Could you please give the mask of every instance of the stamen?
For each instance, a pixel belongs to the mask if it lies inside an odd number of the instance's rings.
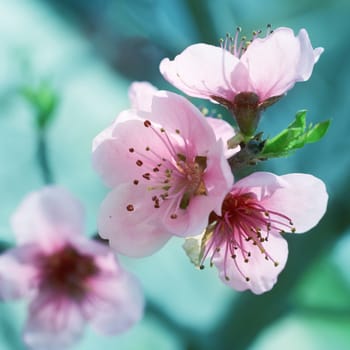
[[[250,278],[243,273],[244,269],[242,264],[250,264],[250,257],[254,254],[263,254],[266,261],[277,267],[279,264],[268,251],[268,239],[270,231],[279,232],[283,232],[286,227],[292,232],[296,232],[292,221],[289,217],[282,213],[266,208],[261,204],[253,193],[245,193],[241,191],[226,196],[222,206],[222,216],[212,213],[209,218],[209,226],[212,233],[210,240],[206,241],[206,245],[201,263],[210,255],[210,264],[212,264],[215,256],[219,251],[221,247],[224,251],[223,256],[223,273],[225,280],[230,275],[229,268],[235,267],[245,281],[249,282]]]
[[[131,212],[134,211],[134,206],[132,204],[128,204],[126,207],[127,211]]]

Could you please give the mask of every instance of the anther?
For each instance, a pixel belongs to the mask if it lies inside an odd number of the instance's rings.
[[[134,185],[136,185],[140,182],[139,181],[135,179],[133,182]]]
[[[150,173],[146,173],[142,175],[142,177],[148,180],[150,180]]]
[[[249,277],[245,277],[246,282],[249,282],[250,280],[250,278]]]
[[[172,219],[176,219],[177,218],[177,214],[171,214],[170,217]]]
[[[204,265],[200,265],[199,268],[201,270],[202,270],[206,267]]]
[[[129,148],[129,152],[132,153],[134,152],[134,148],[130,147],[132,148]]]
[[[134,206],[131,204],[130,204],[126,206],[127,211],[132,212],[130,211],[134,211]]]
[[[225,279],[227,281],[231,280],[230,279],[226,274]]]
[[[151,126],[151,122],[149,120],[145,120],[144,122],[144,126],[146,127],[150,127]]]
[[[148,146],[146,146],[145,149],[146,151],[150,151],[150,147]]]
[[[142,166],[143,164],[144,163],[140,160],[137,160],[136,163],[137,166]]]

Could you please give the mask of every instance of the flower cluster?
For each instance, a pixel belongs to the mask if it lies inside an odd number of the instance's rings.
[[[260,134],[255,134],[262,111],[280,99],[296,82],[308,80],[323,48],[313,49],[306,30],[302,29],[296,37],[290,28],[279,28],[273,31],[269,29],[266,37],[262,38],[256,32],[250,41],[239,40],[239,29],[234,37],[227,36],[218,47],[205,44],[196,44],[187,48],[173,60],[166,58],[160,63],[160,70],[165,79],[188,95],[206,99],[224,105],[235,119],[237,130],[223,120],[205,116],[184,97],[167,91],[159,91],[149,83],[133,83],[129,91],[131,108],[120,113],[112,125],[98,135],[93,142],[93,163],[96,170],[112,190],[101,205],[98,222],[99,233],[116,252],[135,257],[150,255],[159,249],[173,236],[186,238],[184,247],[191,260],[202,269],[206,259],[216,266],[224,283],[237,290],[249,289],[258,294],[271,290],[287,261],[288,247],[283,235],[288,232],[303,233],[315,226],[325,213],[328,195],[322,181],[308,174],[290,174],[279,176],[266,172],[254,172],[244,178],[238,179],[234,159],[247,160],[251,144],[260,140]],[[258,151],[265,146],[262,140],[257,147]]]
[[[188,95],[223,105],[231,116],[230,122],[206,115],[184,97],[172,92],[159,90],[148,82],[134,82],[129,89],[130,109],[122,111],[111,125],[96,136],[93,142],[93,166],[111,190],[103,201],[98,217],[98,231],[100,236],[109,242],[110,247],[100,240],[83,237],[83,213],[80,203],[65,190],[56,186],[48,186],[27,196],[11,218],[17,246],[0,255],[0,299],[5,300],[24,298],[29,299],[29,315],[23,332],[26,345],[32,349],[66,349],[81,337],[86,323],[90,323],[96,330],[108,335],[125,331],[142,318],[144,300],[138,281],[119,265],[114,252],[134,257],[152,255],[174,236],[184,239],[183,247],[190,259],[199,269],[203,269],[207,261],[218,269],[220,280],[237,291],[250,290],[258,295],[270,290],[287,262],[288,246],[283,236],[287,233],[303,233],[314,227],[325,213],[328,197],[324,183],[312,175],[296,173],[279,176],[269,172],[250,171],[249,175],[240,177],[242,167],[249,174],[248,167],[271,157],[284,156],[310,142],[318,141],[326,131],[328,124],[318,124],[306,130],[304,113],[297,114],[296,121],[273,139],[262,139],[263,132],[257,132],[262,111],[281,99],[296,82],[308,80],[323,50],[312,47],[306,30],[302,29],[296,37],[290,28],[279,28],[273,31],[269,28],[263,39],[257,31],[251,40],[239,39],[240,27],[233,38],[229,34],[219,47],[201,43],[190,46],[172,60],[165,58],[160,62],[160,71],[165,79]]]

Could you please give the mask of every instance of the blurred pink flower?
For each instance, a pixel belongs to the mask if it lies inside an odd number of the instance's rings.
[[[223,199],[233,183],[233,177],[225,156],[222,140],[216,140],[215,134],[203,115],[186,99],[176,94],[160,90],[148,95],[148,86],[143,85],[146,89],[144,103],[140,109],[134,109],[122,112],[112,126],[108,128],[95,138],[93,146],[93,160],[94,166],[112,190],[102,204],[100,212],[98,226],[100,235],[109,240],[112,247],[118,252],[132,256],[142,256],[151,254],[165,244],[172,235],[187,236],[205,228],[209,213],[214,210],[220,212]],[[139,100],[142,95],[135,93],[136,99],[132,102],[133,106],[140,106]]]
[[[323,182],[315,177],[305,174],[291,174],[280,176],[265,172],[256,172],[235,183],[232,189],[223,202],[221,216],[214,213],[210,214],[209,223],[204,237],[205,247],[200,262],[201,267],[205,258],[210,257],[210,262],[218,268],[220,277],[224,283],[239,291],[249,289],[258,295],[271,289],[277,280],[278,275],[286,264],[288,253],[287,241],[281,236],[286,232],[301,233],[308,231],[317,224],[326,211],[328,196]]]
[[[24,341],[31,349],[65,349],[76,341],[82,336],[84,325],[87,321],[100,333],[110,335],[125,331],[141,318],[143,311],[143,297],[137,280],[120,266],[109,248],[103,244],[84,237],[82,233],[83,225],[83,212],[79,202],[63,189],[58,187],[46,187],[40,191],[32,193],[26,197],[12,217],[12,223],[18,246],[9,250],[0,256],[0,295],[3,300],[26,298],[30,299],[29,314],[24,331]]]
[[[167,58],[163,59],[160,64],[160,70],[165,79],[188,95],[206,99],[223,104],[233,112],[242,131],[247,134],[251,134],[255,131],[259,118],[260,112],[275,102],[299,81],[307,81],[311,75],[314,65],[318,60],[324,48],[313,49],[305,29],[301,29],[296,37],[292,29],[282,27],[271,32],[264,38],[259,38],[257,33],[250,43],[238,42],[238,30],[234,38],[227,37],[221,48],[203,43],[192,45],[187,48],[172,61]]]

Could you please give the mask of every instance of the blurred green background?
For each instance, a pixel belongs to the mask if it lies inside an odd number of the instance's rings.
[[[236,350],[294,350],[350,350],[350,159],[349,154],[350,134],[350,39],[350,2],[346,0],[243,0],[22,0],[0,0],[0,239],[4,242],[14,242],[8,219],[21,199],[29,192],[44,185],[37,159],[36,111],[20,92],[25,88],[34,91],[47,86],[57,94],[58,101],[53,120],[47,128],[47,150],[55,181],[67,188],[82,200],[86,208],[88,234],[96,233],[96,212],[107,191],[91,167],[91,142],[93,137],[110,123],[119,111],[128,107],[127,88],[132,80],[148,80],[160,88],[173,89],[159,74],[158,65],[163,57],[173,57],[187,46],[196,42],[218,43],[219,38],[241,26],[246,34],[256,29],[264,29],[269,22],[275,27],[288,26],[296,30],[307,28],[314,47],[323,46],[325,50],[309,82],[297,84],[282,100],[265,112],[261,126],[267,135],[274,135],[287,125],[298,109],[309,109],[308,121],[316,122],[332,117],[331,130],[321,142],[306,147],[287,159],[270,161],[262,166],[267,170],[282,174],[290,172],[305,172],[314,174],[326,182],[330,197],[328,212],[317,228],[304,235],[289,237],[290,256],[286,267],[273,291],[257,297],[249,292],[238,293],[224,286],[219,280],[214,269],[195,270],[182,252],[180,240],[173,239],[163,250],[151,257],[137,260],[121,258],[122,262],[141,279],[148,302],[145,317],[141,323],[123,335],[107,338],[100,336],[88,328],[85,337],[74,349],[91,350],[99,349],[140,350],[146,349],[177,350],[225,349]],[[20,336],[26,312],[25,302],[0,304],[0,350],[24,349]],[[192,99],[199,107],[203,101]],[[221,114],[226,112],[214,106]]]

